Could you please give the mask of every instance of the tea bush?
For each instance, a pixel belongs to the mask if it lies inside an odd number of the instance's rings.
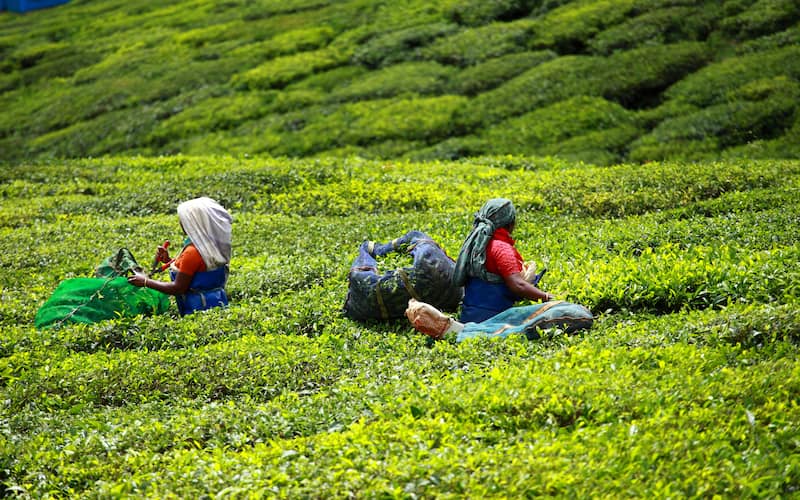
[[[768,251],[737,257],[734,249],[724,246],[713,250],[694,247],[688,250],[680,249],[681,258],[669,254],[676,250],[667,248],[665,255],[645,249],[640,255],[623,263],[619,261],[608,261],[609,268],[597,264],[587,283],[571,283],[566,285],[574,292],[577,302],[590,303],[595,310],[619,309],[640,310],[651,312],[671,312],[686,307],[721,307],[733,302],[793,302],[796,291],[790,284],[797,279],[791,271],[785,274],[785,265],[779,261],[773,266],[775,259],[774,252]],[[739,269],[746,269],[758,276],[770,276],[770,282],[738,275]],[[731,268],[727,269],[719,264],[723,259],[731,262]],[[666,282],[658,283],[654,276],[661,276]],[[785,257],[791,262],[796,257],[790,254]],[[668,268],[659,267],[669,261]],[[647,276],[644,280],[639,273]]]
[[[800,119],[797,119],[793,126],[784,136],[771,140],[763,140],[753,141],[744,145],[730,148],[721,154],[721,158],[748,158],[759,159],[780,157],[789,158],[800,158],[800,148],[798,140],[800,137]]]
[[[452,68],[447,67],[431,62],[409,62],[390,66],[372,73],[368,76],[339,87],[332,91],[329,98],[333,100],[351,101],[383,99],[397,95],[408,94],[430,94],[434,95],[441,94],[446,86],[448,81],[456,71]]]
[[[707,106],[724,103],[728,98],[729,93],[752,81],[783,76],[790,78],[795,81],[799,80],[800,66],[799,60],[800,48],[796,47],[785,48],[756,54],[750,54],[737,59],[724,61],[712,64],[672,86],[665,94],[668,99],[683,101],[698,106]]]
[[[742,12],[734,16],[726,18],[721,22],[721,28],[729,34],[738,38],[751,38],[780,31],[790,26],[800,20],[800,12],[797,5],[789,0],[768,1],[760,0],[755,2]]]
[[[556,54],[551,51],[534,51],[509,54],[491,59],[464,69],[458,74],[453,76],[451,86],[458,93],[472,96],[499,86],[506,81],[515,77],[531,68],[555,58]]]
[[[620,50],[628,50],[647,44],[670,44],[690,40],[702,41],[707,38],[718,15],[713,5],[705,5],[701,7],[676,6],[645,12],[604,30],[600,32],[589,40],[587,45],[594,53],[607,55]]]
[[[549,147],[598,130],[606,132],[614,127],[633,126],[631,113],[615,103],[611,103],[601,98],[575,97],[537,110],[488,128],[482,135],[490,151],[497,153],[510,150],[523,151],[531,155],[547,155]],[[604,143],[597,137],[588,142],[593,149],[603,149]],[[635,131],[628,139],[636,136]]]
[[[590,132],[579,136],[575,136],[555,144],[542,147],[541,153],[594,165],[611,165],[630,157],[628,151],[629,145],[640,133],[638,128],[628,125],[624,125],[613,129],[608,129]]]
[[[266,60],[277,57],[289,55],[298,52],[302,52],[320,49],[329,43],[334,38],[334,32],[329,26],[303,28],[277,34],[266,40],[237,47],[231,51],[229,57],[247,61],[253,66]]]
[[[715,355],[696,353],[696,347],[672,342],[652,354],[644,347],[629,346],[627,357],[609,343],[593,347],[585,343],[565,347],[546,358],[514,341],[483,348],[471,344],[456,351],[444,348],[428,354],[418,349],[404,349],[402,357],[415,357],[426,364],[442,365],[441,360],[473,366],[484,356],[507,356],[512,378],[505,378],[498,369],[487,372],[489,382],[474,391],[478,376],[463,368],[426,388],[408,378],[394,381],[395,399],[387,399],[385,377],[393,370],[408,370],[402,362],[375,365],[331,391],[303,397],[285,395],[263,403],[249,398],[229,403],[145,403],[132,408],[73,409],[70,428],[41,412],[29,412],[40,430],[38,443],[62,442],[61,452],[35,456],[20,449],[21,463],[60,462],[60,457],[74,457],[77,466],[62,469],[73,489],[100,480],[99,491],[191,491],[208,488],[181,475],[191,472],[224,482],[246,478],[248,490],[278,483],[299,494],[313,487],[336,493],[349,486],[371,490],[393,487],[384,477],[388,470],[407,488],[416,467],[435,467],[442,472],[436,482],[414,483],[413,491],[436,492],[440,487],[470,491],[523,489],[560,484],[558,472],[574,452],[598,455],[596,466],[625,467],[622,463],[600,460],[618,446],[653,446],[656,433],[663,448],[674,444],[662,438],[669,433],[663,407],[671,402],[669,420],[682,419],[679,407],[692,409],[690,430],[711,423],[716,413],[731,411],[741,412],[741,418],[726,422],[731,447],[746,447],[734,437],[769,415],[753,408],[759,402],[783,412],[784,430],[794,416],[781,401],[796,384],[795,378],[758,377],[762,370],[785,368],[739,348]],[[701,446],[681,447],[684,466],[661,471],[714,491],[734,486],[704,481],[684,469],[702,457]],[[337,463],[344,459],[355,469],[332,484],[291,482],[290,477],[308,477],[304,471],[314,462],[318,470],[338,471]],[[539,443],[550,459],[539,464],[531,463],[538,455],[500,445],[507,436]],[[585,491],[617,491],[618,486],[596,477],[588,468],[572,466],[572,473],[585,474]],[[468,452],[458,441],[479,431],[489,446],[471,449],[472,460],[456,461],[444,456]],[[503,480],[532,470],[539,471],[537,476],[513,485]],[[583,424],[583,432],[559,424],[558,418],[575,418]],[[698,432],[696,438],[719,450],[718,436]],[[696,382],[669,375],[668,359]],[[675,323],[673,318],[641,326],[655,332]],[[109,450],[135,448],[145,452],[137,455],[109,454]],[[143,461],[148,450],[162,450],[156,464]],[[225,466],[225,474],[211,475],[210,465]],[[636,376],[622,368],[622,360],[636,366]],[[472,474],[488,475],[482,484],[467,479]],[[116,472],[132,466],[137,479]],[[393,464],[379,473],[375,460]],[[664,389],[659,395],[648,390],[655,382]],[[394,442],[392,453],[383,452],[384,442]],[[608,329],[611,339],[618,338],[620,328]],[[271,467],[256,473],[257,464],[272,463]],[[492,457],[509,453],[509,460],[493,461]],[[765,472],[774,466],[768,462],[758,462]],[[526,361],[539,360],[532,373]],[[603,424],[604,433],[594,430],[592,423]],[[492,465],[493,474],[486,474],[484,463]],[[360,351],[367,345],[357,341],[353,346]],[[15,417],[12,426],[17,427],[25,421]],[[767,432],[760,422],[754,432]],[[738,405],[747,405],[752,418]],[[609,427],[618,429],[609,440]],[[572,452],[558,452],[566,444]]]
[[[185,31],[173,36],[178,45],[186,45],[193,48],[197,48],[205,46],[210,43],[216,44],[222,42],[233,39],[238,38],[239,34],[245,28],[245,24],[240,19],[232,22],[215,24]]]
[[[457,26],[446,23],[435,23],[411,27],[377,35],[355,50],[352,58],[355,63],[364,65],[370,68],[377,68],[421,58],[420,49],[438,38],[449,35],[458,30]]]
[[[600,1],[344,0],[177,1],[167,4],[93,0],[21,15],[0,12],[0,381],[0,496],[44,498],[256,496],[279,497],[791,497],[797,493],[798,369],[800,119],[798,115],[797,10],[793,2],[673,0]],[[514,236],[522,256],[549,270],[540,285],[558,298],[588,305],[596,318],[592,330],[572,337],[550,328],[536,341],[513,337],[503,341],[433,342],[401,321],[356,323],[341,315],[350,266],[363,240],[389,241],[412,229],[424,230],[454,258],[482,202],[497,195],[513,199],[519,212]],[[91,274],[96,264],[122,246],[148,266],[156,244],[183,240],[174,207],[201,194],[219,199],[234,215],[234,249],[228,288],[231,306],[183,318],[176,312],[37,331],[32,326],[37,310],[62,280]]]
[[[210,97],[183,111],[160,122],[150,135],[148,142],[164,143],[179,138],[221,128],[226,129],[234,126],[244,119],[256,118],[267,113],[277,96],[268,92],[257,92],[241,93],[229,96]]]
[[[436,39],[431,43],[420,49],[423,57],[432,59],[442,63],[464,67],[476,64],[485,60],[507,54],[526,50],[526,41],[535,25],[532,20],[523,19],[506,23],[494,23],[484,26],[472,28],[466,28],[451,35]]]
[[[533,0],[506,0],[494,2],[484,2],[473,0],[460,0],[455,2],[447,8],[446,15],[456,23],[468,25],[482,25],[494,21],[508,21],[527,16],[534,8],[539,7],[540,2]]]
[[[458,118],[470,128],[491,123],[578,95],[596,96],[618,101],[627,106],[636,106],[637,102],[630,102],[631,96],[654,89],[667,87],[704,63],[707,55],[702,44],[682,44],[666,49],[662,46],[648,47],[612,55],[608,58],[581,56],[561,57],[537,66],[497,88],[482,94],[472,100]],[[637,72],[628,73],[620,68],[632,68],[636,64]]]
[[[339,50],[326,48],[314,51],[302,52],[292,55],[275,58],[257,67],[236,75],[232,78],[232,82],[235,86],[253,89],[281,88],[312,73],[329,69],[343,64],[349,56]]]
[[[8,90],[21,85],[29,85],[39,81],[57,77],[69,77],[82,67],[98,63],[99,55],[87,47],[75,48],[63,43],[46,43],[39,45],[23,45],[16,50],[9,51],[0,66],[0,70],[4,73],[16,73],[20,80],[16,85],[10,85],[4,90]]]
[[[426,141],[420,140],[406,140],[391,139],[362,146],[355,146],[349,145],[341,147],[337,147],[323,151],[319,154],[325,156],[335,156],[340,157],[355,156],[366,159],[376,160],[389,157],[396,157],[401,158],[407,152],[416,151],[426,144]]]
[[[756,137],[768,138],[781,136],[792,126],[796,119],[793,104],[800,95],[800,86],[795,82],[783,78],[755,81],[730,94],[730,103],[709,106],[695,113],[663,121],[651,133],[640,138],[631,145],[630,160],[639,161],[684,155],[687,159],[701,157],[705,154],[714,155],[718,151],[750,142]],[[709,143],[709,149],[697,148],[698,143]],[[676,148],[683,148],[685,153],[677,153]]]
[[[554,48],[558,52],[564,54],[582,53],[589,39],[606,28],[624,22],[630,15],[634,11],[636,0],[613,1],[604,1],[587,1],[567,4],[545,14],[535,28],[533,37],[529,42],[530,46],[535,49]]]
[[[343,86],[356,81],[363,75],[369,72],[365,69],[357,66],[343,66],[319,73],[308,77],[294,84],[289,85],[286,92],[290,93],[295,90],[315,90],[323,92],[329,92],[338,87]],[[284,93],[277,93],[277,99],[281,99]]]
[[[429,140],[446,136],[453,131],[452,116],[464,105],[464,99],[457,96],[443,96],[439,97],[410,97],[400,100],[389,99],[365,101],[341,105],[324,116],[307,124],[301,123],[295,137],[270,149],[271,154],[306,154],[323,151],[347,144],[365,144],[390,139],[412,140],[417,139]]]
[[[86,152],[98,155],[109,152],[109,147],[104,145],[104,141],[112,139],[123,139],[117,135],[107,136],[108,131],[123,132],[122,137],[131,137],[136,127],[128,111],[119,110],[112,112],[106,113],[96,118],[85,121],[38,136],[27,147],[27,151],[35,153],[47,152],[56,157],[76,156]],[[113,145],[125,149],[133,149],[134,144],[114,143]]]
[[[478,156],[484,153],[488,147],[484,142],[476,136],[472,135],[446,139],[428,147],[419,147],[404,154],[407,159],[418,161],[429,161],[445,159],[448,160],[454,160]]]
[[[737,47],[737,51],[743,54],[754,52],[763,52],[797,44],[800,39],[800,26],[795,26],[783,31],[763,36],[743,43]]]

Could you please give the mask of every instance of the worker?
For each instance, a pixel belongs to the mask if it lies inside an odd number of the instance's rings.
[[[552,295],[543,291],[536,286],[544,271],[533,275],[534,266],[525,264],[511,236],[515,228],[516,212],[512,202],[504,198],[495,198],[487,201],[475,216],[472,230],[466,238],[460,250],[451,280],[455,286],[465,286],[465,291],[460,318],[461,323],[475,322],[479,323],[500,313],[514,306],[515,302],[526,299],[545,302],[553,299]]]
[[[166,244],[158,247],[155,261],[168,263],[171,281],[167,282],[152,279],[145,273],[135,273],[128,278],[128,282],[136,286],[150,288],[175,297],[180,315],[185,315],[201,310],[228,305],[228,299],[225,288],[229,272],[229,266],[231,255],[231,230],[232,218],[228,211],[213,199],[206,197],[200,197],[180,203],[177,209],[180,225],[186,237],[181,251],[175,259],[170,259]]]

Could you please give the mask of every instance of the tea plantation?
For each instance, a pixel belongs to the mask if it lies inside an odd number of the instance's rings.
[[[178,156],[166,158],[113,158],[30,163],[4,169],[0,183],[1,278],[0,398],[2,402],[0,476],[7,494],[37,497],[229,497],[510,497],[548,495],[573,497],[794,496],[800,483],[800,371],[796,362],[800,337],[800,161],[731,161],[699,164],[670,162],[602,167],[508,156],[439,163]],[[519,207],[518,244],[523,255],[550,269],[541,286],[561,298],[587,305],[597,318],[591,331],[574,337],[552,330],[541,340],[430,342],[405,320],[363,324],[342,317],[348,270],[362,240],[388,241],[412,229],[424,230],[455,256],[476,208],[489,196],[511,196]],[[198,193],[209,194],[230,208],[234,216],[234,253],[229,288],[232,306],[180,318],[173,304],[167,314],[37,330],[32,325],[36,310],[63,278],[90,275],[95,265],[119,247],[127,247],[145,263],[162,240],[181,241],[174,204]]]
[[[0,12],[0,497],[38,498],[790,498],[800,496],[800,118],[800,8],[795,0],[225,0],[132,1],[76,0],[24,14]],[[549,269],[540,286],[558,298],[585,305],[596,317],[591,330],[572,336],[553,328],[534,341],[520,336],[502,340],[432,341],[402,320],[360,323],[343,316],[349,268],[363,240],[387,242],[413,229],[425,231],[455,258],[477,210],[488,197],[512,198],[519,212],[514,236],[523,257]],[[101,261],[125,246],[147,267],[158,243],[183,240],[175,209],[179,202],[202,195],[219,200],[234,216],[229,306],[180,318],[173,300],[167,313],[44,329],[33,327],[37,310],[63,280],[90,275]]]
[[[796,0],[260,0],[180,0],[168,3],[122,0],[73,0],[59,7],[20,14],[0,12],[0,161],[128,154],[241,154],[282,156],[359,156],[370,159],[446,160],[490,154],[552,155],[599,165],[676,159],[800,158],[800,7]]]

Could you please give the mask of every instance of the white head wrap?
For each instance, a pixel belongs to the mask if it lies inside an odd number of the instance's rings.
[[[206,197],[201,197],[181,203],[177,209],[178,217],[183,228],[200,254],[209,271],[223,266],[229,263],[231,256],[231,231],[232,217],[226,210],[213,199]]]

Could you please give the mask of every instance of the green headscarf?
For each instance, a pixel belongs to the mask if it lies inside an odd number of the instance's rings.
[[[488,201],[482,206],[475,216],[472,230],[463,243],[458,256],[452,278],[454,286],[463,286],[468,277],[476,277],[485,281],[497,283],[503,281],[502,277],[496,274],[488,272],[485,267],[486,259],[486,248],[496,229],[505,227],[515,222],[516,212],[513,204],[510,200],[503,198],[496,198]]]

